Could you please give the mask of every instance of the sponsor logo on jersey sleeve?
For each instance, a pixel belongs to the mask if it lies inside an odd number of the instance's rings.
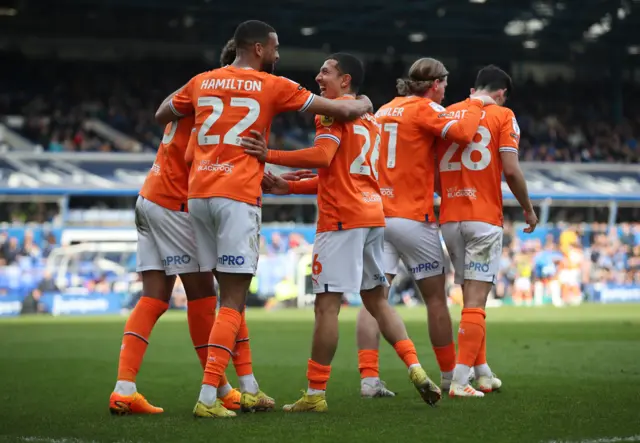
[[[512,124],[514,133],[518,135],[516,136],[520,136],[520,129],[517,121],[515,117],[512,117]]]
[[[439,113],[442,113],[446,111],[446,109],[442,106],[439,104],[434,102],[430,102],[429,105],[433,110]]]

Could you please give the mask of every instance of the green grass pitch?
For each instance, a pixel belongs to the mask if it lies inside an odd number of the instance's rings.
[[[276,412],[264,414],[245,414],[230,420],[196,420],[190,415],[199,392],[201,370],[189,339],[185,313],[169,313],[161,319],[151,337],[149,349],[138,378],[138,388],[153,403],[166,408],[162,416],[112,417],[108,412],[108,398],[114,385],[124,317],[6,319],[0,322],[0,442],[84,443],[91,442],[328,442],[485,442],[591,442],[640,441],[640,305],[587,305],[571,308],[504,308],[488,310],[488,358],[493,370],[503,379],[503,392],[491,394],[483,399],[443,399],[436,409],[422,403],[408,380],[406,369],[386,342],[381,349],[381,377],[399,394],[396,398],[365,400],[359,397],[354,309],[344,309],[341,315],[341,339],[328,388],[329,413],[293,415]],[[296,400],[306,385],[305,373],[313,324],[313,310],[264,311],[251,309],[248,314],[255,373],[264,391],[275,397],[278,405]],[[439,381],[435,359],[428,340],[424,309],[401,310],[427,371]],[[235,381],[232,367],[229,379]]]

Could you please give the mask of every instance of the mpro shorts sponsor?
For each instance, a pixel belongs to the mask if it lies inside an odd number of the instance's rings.
[[[135,217],[138,238],[137,249],[137,272],[141,272],[153,270],[165,271],[166,275],[175,275],[183,273],[199,272],[199,265],[197,259],[197,248],[193,230],[188,213],[179,211],[172,211],[140,196],[136,202]]]
[[[443,236],[454,270],[454,280],[456,284],[461,284],[466,280],[471,280],[496,283],[496,275],[499,269],[502,246],[502,238],[503,232],[502,227],[478,221],[448,222],[441,226]]]
[[[384,252],[384,262],[385,272],[392,275],[398,275],[401,260],[412,274],[414,279],[419,280],[444,273],[443,261],[444,257],[440,233],[437,224],[396,217],[386,217]]]
[[[197,198],[189,200],[189,211],[198,246],[198,261],[202,270],[216,269],[221,272],[249,274],[255,274],[259,255],[259,235],[261,223],[261,211],[260,207],[234,200],[221,197]]]

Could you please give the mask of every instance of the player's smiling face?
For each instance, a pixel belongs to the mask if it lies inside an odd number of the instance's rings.
[[[325,61],[316,77],[316,81],[320,88],[321,96],[331,99],[338,98],[344,94],[342,86],[345,82],[345,76],[341,74],[337,67],[337,60],[328,60]]]

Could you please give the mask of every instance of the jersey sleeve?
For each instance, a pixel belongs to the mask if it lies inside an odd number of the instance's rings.
[[[313,147],[294,151],[269,150],[265,162],[284,166],[313,168],[324,167],[329,166],[340,144],[343,130],[343,124],[335,121],[333,118],[322,116],[316,116],[316,135]]]
[[[194,109],[192,99],[192,93],[194,88],[194,84],[196,83],[198,76],[191,79],[181,90],[177,92],[169,102],[169,106],[172,112],[178,117],[183,117],[194,113]]]
[[[519,149],[520,133],[520,129],[516,118],[512,110],[508,110],[505,115],[500,132],[499,145],[499,152],[513,152],[517,154]]]
[[[184,159],[186,164],[189,165],[193,162],[195,154],[195,147],[197,144],[197,140],[196,129],[192,128],[189,139],[186,151],[185,152]]]
[[[454,119],[454,114],[440,105],[434,102],[429,102],[425,107],[425,111],[420,115],[422,126],[437,137],[465,145],[471,142],[477,130],[482,114],[482,103],[478,100],[470,100],[467,108],[460,119]]]
[[[320,178],[316,176],[316,177],[309,179],[297,181],[288,181],[290,192],[290,194],[317,194],[319,179]]]
[[[292,111],[304,112],[308,109],[314,99],[315,95],[297,83],[284,77],[274,77],[275,81],[273,92],[276,98],[276,103],[277,113]]]

